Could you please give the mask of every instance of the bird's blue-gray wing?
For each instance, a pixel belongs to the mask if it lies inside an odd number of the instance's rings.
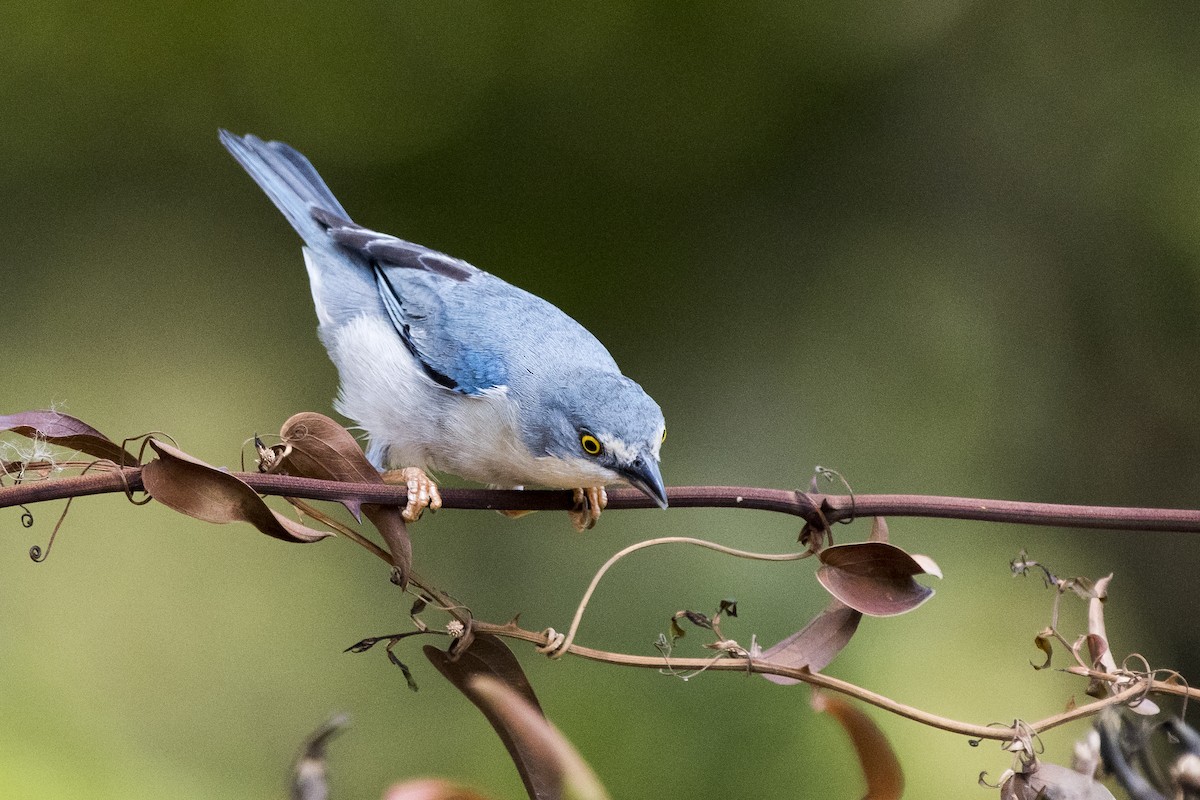
[[[592,335],[552,305],[456,258],[364,228],[353,222],[305,157],[282,142],[267,142],[250,135],[239,137],[221,130],[221,141],[258,183],[306,241],[306,260],[323,333],[360,316],[385,314],[403,342],[431,379],[454,391],[474,396],[509,385],[511,380],[528,380],[534,373],[559,374],[563,367],[585,365],[605,371],[620,372],[607,351]]]
[[[508,377],[508,358],[494,332],[488,330],[489,322],[500,322],[489,315],[504,310],[495,308],[496,285],[508,286],[468,263],[413,243],[376,232],[314,207],[312,214],[335,243],[361,256],[372,268],[379,298],[398,335],[431,379],[451,390],[469,395],[478,395],[505,385]]]

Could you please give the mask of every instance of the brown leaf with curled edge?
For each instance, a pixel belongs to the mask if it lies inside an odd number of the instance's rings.
[[[143,487],[155,500],[176,511],[201,520],[215,523],[248,522],[261,532],[284,541],[302,543],[314,542],[329,537],[332,533],[312,529],[273,511],[249,485],[227,472],[211,466],[155,439],[149,439],[149,444],[159,457],[142,468]]]
[[[1000,800],[1116,800],[1111,792],[1092,778],[1060,765],[1040,761],[1036,766],[1025,771],[1012,774],[1000,787]]]
[[[395,785],[389,788],[383,796],[383,800],[492,800],[488,796],[480,794],[468,787],[440,779],[419,779]]]
[[[541,709],[535,693],[517,659],[503,641],[491,634],[477,634],[470,647],[453,661],[449,654],[431,645],[424,646],[423,651],[432,665],[482,711],[502,740],[519,772],[530,798],[561,798],[561,778],[546,764],[541,763],[524,749],[488,703],[470,687],[470,681],[479,676],[489,676],[510,687],[541,716]]]
[[[291,448],[275,471],[297,476],[328,480],[382,484],[380,473],[367,460],[357,440],[342,426],[327,416],[313,412],[301,412],[290,417],[283,425],[280,432],[282,442]],[[349,500],[344,503],[356,519],[360,518],[359,501]]]
[[[934,590],[915,581],[913,576],[927,573],[926,569],[901,548],[884,542],[870,541],[826,547],[817,555],[822,565],[817,571],[817,578],[829,593],[850,607],[870,616],[893,616],[913,610],[933,596]]]
[[[20,412],[10,415],[0,415],[0,432],[8,431],[33,439],[42,439],[52,444],[75,450],[102,459],[110,460],[122,466],[136,466],[139,462],[137,458],[94,428],[78,419],[55,410],[50,409]]]
[[[530,794],[531,800],[548,800],[561,797],[571,800],[609,800],[609,796],[592,770],[562,733],[543,716],[542,712],[506,683],[487,675],[477,675],[470,680],[468,686],[469,694],[479,698],[485,713],[490,711],[530,760],[535,760],[552,773],[561,788],[546,794]]]
[[[279,471],[292,475],[327,480],[383,484],[381,474],[366,458],[356,439],[343,427],[329,417],[313,412],[303,412],[292,416],[283,425],[280,433],[282,440],[290,449],[279,465]],[[359,520],[362,513],[374,524],[387,544],[395,567],[406,577],[410,572],[412,561],[412,544],[400,507],[345,501],[344,505]]]
[[[1037,635],[1034,640],[1035,646],[1045,654],[1046,658],[1044,662],[1040,665],[1034,663],[1030,661],[1031,666],[1036,670],[1042,670],[1047,668],[1051,665],[1053,653],[1052,638],[1053,631],[1046,629]]]
[[[830,604],[808,623],[805,627],[764,651],[760,658],[775,664],[797,668],[807,668],[813,672],[818,672],[830,663],[847,644],[855,632],[862,617],[862,613],[851,608],[834,598]],[[763,674],[763,678],[780,685],[793,685],[801,681],[779,675]]]
[[[904,775],[897,757],[886,737],[876,724],[863,712],[840,698],[814,690],[811,702],[814,710],[831,715],[848,734],[858,757],[867,785],[867,792],[862,800],[900,800],[904,788]]]
[[[607,795],[589,768],[560,733],[546,720],[532,688],[515,656],[499,638],[489,634],[478,634],[471,646],[454,661],[447,653],[428,645],[422,649],[433,665],[480,709],[503,741],[523,781],[529,797],[535,800],[558,800],[562,798],[579,798],[583,800],[603,800]]]

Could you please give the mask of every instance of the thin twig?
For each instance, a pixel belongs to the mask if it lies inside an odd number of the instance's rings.
[[[547,654],[554,658],[560,657],[573,642],[589,602],[601,579],[614,564],[631,553],[653,546],[668,544],[689,544],[705,548],[735,557],[763,561],[795,561],[808,557],[811,553],[806,551],[778,554],[765,554],[736,549],[716,543],[692,537],[661,537],[636,543],[621,550],[608,559],[596,573],[586,590],[574,616],[569,631],[561,642],[555,642],[552,650],[548,650]]]
[[[622,666],[657,669],[729,671],[783,676],[846,695],[913,721],[946,731],[978,739],[1006,741],[1012,738],[1011,728],[982,725],[951,719],[905,704],[852,683],[801,668],[788,667],[759,659],[726,658],[714,661],[710,658],[664,658],[660,656],[640,656],[594,649],[573,644],[564,649],[571,654],[591,660]],[[1147,681],[1139,680],[1110,696],[1028,724],[1031,729],[1040,733],[1095,714],[1107,707],[1135,700],[1147,692]],[[553,643],[543,633],[526,630],[512,624],[496,625],[476,620],[474,625],[476,633],[487,633],[530,642],[543,647]],[[1153,680],[1149,682],[1148,691],[1200,699],[1200,689],[1192,689],[1174,682]],[[1092,676],[1112,682],[1127,681],[1128,677],[1096,672]]]

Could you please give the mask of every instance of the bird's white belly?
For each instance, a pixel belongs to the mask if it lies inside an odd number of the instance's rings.
[[[473,397],[452,391],[431,380],[386,320],[363,316],[322,334],[342,381],[336,409],[359,424],[371,437],[371,449],[383,454],[384,466],[391,468],[414,466],[428,470],[449,472],[471,480],[496,485],[538,485],[565,488],[608,484],[618,479],[616,473],[582,459],[564,459],[530,453],[521,439],[517,424],[517,409],[504,386]]]

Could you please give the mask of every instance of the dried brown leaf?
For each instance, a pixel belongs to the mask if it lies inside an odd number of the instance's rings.
[[[943,574],[938,564],[931,557],[921,554],[911,554],[911,558],[919,565],[924,572],[940,579],[943,579]]]
[[[1088,616],[1089,648],[1095,647],[1092,637],[1095,637],[1104,644],[1103,650],[1092,650],[1093,658],[1092,663],[1094,668],[1102,668],[1109,672],[1116,672],[1117,665],[1108,645],[1104,613],[1104,604],[1113,575],[1112,572],[1106,576],[1097,580],[1088,599]]]
[[[869,537],[869,541],[882,542],[887,542],[889,534],[887,522],[885,518],[881,516],[873,517],[872,529]]]
[[[447,653],[428,645],[422,649],[433,665],[480,709],[503,741],[520,774],[530,798],[537,800],[557,800],[561,798],[585,798],[589,800],[607,797],[591,771],[565,739],[546,720],[531,686],[515,656],[499,638],[489,634],[478,634],[471,646],[454,661]]]
[[[52,444],[78,451],[97,458],[110,460],[124,466],[135,466],[139,463],[137,458],[94,428],[78,419],[55,410],[50,409],[20,412],[10,415],[0,415],[0,432],[8,431],[33,439],[42,439]]]
[[[566,738],[543,716],[541,712],[507,684],[488,675],[480,675],[470,679],[469,690],[487,706],[530,760],[536,760],[554,773],[561,790],[546,794],[530,794],[531,800],[562,797],[568,800],[609,800],[609,796],[589,766]]]
[[[898,800],[902,796],[904,785],[904,776],[897,757],[885,735],[866,714],[839,697],[814,691],[811,702],[814,709],[831,715],[845,730],[850,737],[860,763],[867,785],[867,793],[862,800]]]
[[[1031,666],[1036,670],[1042,670],[1047,668],[1051,665],[1053,652],[1052,635],[1052,631],[1046,630],[1037,635],[1034,640],[1035,646],[1045,654],[1046,658],[1044,662],[1040,665],[1034,663],[1030,661]]]
[[[830,663],[847,644],[855,632],[863,614],[833,598],[830,604],[808,623],[805,627],[761,653],[761,659],[777,664],[797,668],[807,668],[813,672],[818,672]],[[793,685],[801,681],[783,676],[764,674],[765,679],[780,685]]]
[[[926,573],[924,567],[903,550],[889,543],[869,541],[827,547],[817,556],[823,565],[817,570],[817,578],[830,594],[852,608],[870,616],[893,616],[913,610],[933,596],[934,590],[915,581],[913,576]]]
[[[176,511],[201,520],[214,523],[248,522],[261,532],[284,541],[303,543],[318,541],[334,534],[309,528],[270,509],[252,487],[231,474],[211,466],[155,439],[150,439],[149,443],[159,457],[143,467],[142,476],[145,489],[155,500]]]
[[[291,417],[284,424],[280,433],[283,443],[289,446],[288,454],[280,462],[278,470],[291,475],[334,481],[383,484],[382,476],[366,458],[357,441],[345,428],[326,416],[312,412],[302,412]],[[411,540],[400,507],[345,501],[344,505],[358,520],[363,513],[379,531],[391,551],[393,565],[406,577],[410,572],[412,561]]]
[[[347,430],[330,418],[314,412],[303,412],[292,416],[283,425],[280,432],[282,442],[287,448],[287,455],[274,471],[292,475],[327,480],[383,484],[381,474],[369,463],[357,441]],[[359,504],[355,501],[345,501],[349,511],[359,519]]]

